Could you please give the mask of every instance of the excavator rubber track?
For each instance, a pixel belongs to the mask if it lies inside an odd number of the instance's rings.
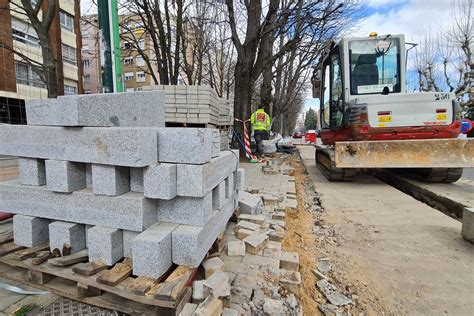
[[[316,164],[318,168],[329,181],[334,182],[350,182],[357,173],[357,169],[341,168],[337,168],[335,164],[334,154],[334,150],[331,148],[327,148],[316,146],[315,156]]]
[[[431,183],[452,183],[458,181],[462,176],[463,172],[463,168],[408,168],[406,169],[396,169],[397,173],[407,176],[422,182]]]

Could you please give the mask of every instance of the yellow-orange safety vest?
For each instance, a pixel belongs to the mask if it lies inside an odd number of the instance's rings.
[[[262,109],[259,109],[251,115],[251,122],[253,130],[262,131],[270,131],[270,125],[271,127],[270,119],[269,115]]]

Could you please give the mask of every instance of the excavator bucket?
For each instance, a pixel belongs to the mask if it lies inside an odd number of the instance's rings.
[[[362,141],[336,142],[335,147],[335,163],[337,168],[463,168],[474,167],[474,139],[423,139],[421,140],[401,140],[379,141]]]

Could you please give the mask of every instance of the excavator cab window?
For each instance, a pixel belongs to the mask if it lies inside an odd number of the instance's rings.
[[[349,42],[350,80],[350,85],[351,95],[372,94],[384,94],[400,92],[400,46],[399,39],[388,36],[383,39],[378,38],[362,40],[356,40]]]
[[[324,104],[322,114],[324,125],[330,127],[330,129],[337,129],[342,127],[343,121],[344,106],[343,97],[343,89],[342,70],[339,49],[337,46],[331,52],[328,58],[324,62],[323,87],[321,104],[322,102]]]

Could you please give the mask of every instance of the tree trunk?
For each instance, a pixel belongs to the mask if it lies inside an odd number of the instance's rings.
[[[272,94],[272,81],[273,77],[272,68],[272,64],[269,64],[265,69],[263,73],[263,80],[261,86],[260,92],[261,96],[261,103],[265,108],[266,112],[272,117],[273,116],[273,112],[272,99],[273,99]]]
[[[248,68],[244,67],[239,59],[235,68],[235,82],[234,105],[234,118],[241,120],[246,120],[250,119],[251,113],[250,114],[251,97],[252,93],[251,88],[254,83],[250,83],[251,79],[251,74]],[[243,123],[235,121],[234,124],[234,129],[243,143],[244,140],[243,133]],[[242,147],[240,143],[234,139],[233,146],[235,148],[240,148],[241,157],[245,157],[245,151]],[[248,132],[250,132],[250,125],[247,121]]]
[[[45,83],[47,87],[48,93],[48,98],[55,98],[64,93],[61,93],[60,88],[58,72],[60,70],[58,66],[58,62],[55,56],[56,55],[48,37],[42,36],[38,34],[40,38],[42,44],[41,48],[42,52],[43,64],[43,68],[45,72],[44,76],[46,77]]]

